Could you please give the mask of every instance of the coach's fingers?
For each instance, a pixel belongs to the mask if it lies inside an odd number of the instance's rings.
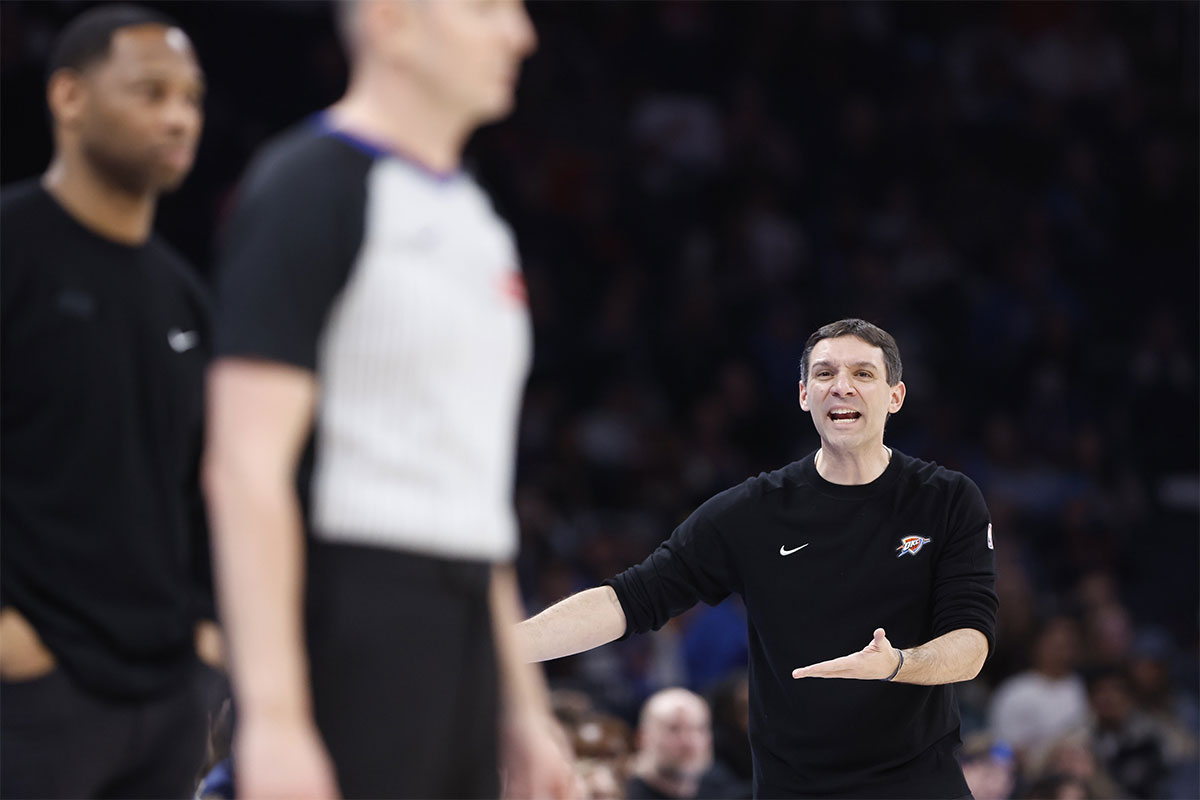
[[[853,671],[854,662],[859,654],[853,654],[817,663],[793,670],[792,677],[796,679],[810,677],[826,678],[831,677],[844,677]]]
[[[881,665],[880,659],[890,655],[893,651],[892,645],[887,638],[885,629],[881,627],[874,630],[871,641],[859,652],[793,670],[792,677],[796,679],[812,677],[821,678],[836,678],[869,679],[877,678]]]

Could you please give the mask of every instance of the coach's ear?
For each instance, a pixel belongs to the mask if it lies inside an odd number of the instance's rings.
[[[890,394],[888,410],[888,414],[894,414],[898,412],[902,406],[906,395],[906,387],[902,380],[894,386],[890,387]]]
[[[798,388],[799,404],[802,410],[808,412],[810,409],[808,402],[806,386],[803,381],[798,381]]]

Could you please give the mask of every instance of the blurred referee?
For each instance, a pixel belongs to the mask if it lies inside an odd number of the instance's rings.
[[[0,321],[2,325],[2,402],[0,614],[0,794],[6,797],[190,797],[205,742],[205,717],[193,638],[198,617],[210,604],[198,478],[207,340],[205,302],[188,264],[151,231],[158,195],[179,185],[191,168],[202,124],[203,75],[185,33],[164,16],[126,6],[105,6],[77,17],[60,36],[49,65],[48,95],[56,148],[49,170],[38,180],[6,188],[0,203]]]
[[[205,483],[213,525],[222,615],[228,632],[239,721],[234,758],[239,796],[370,797],[497,797],[499,750],[512,797],[563,796],[573,791],[573,775],[556,742],[541,671],[519,663],[509,630],[520,617],[513,569],[517,537],[511,499],[517,415],[530,357],[530,322],[513,236],[460,164],[462,147],[475,128],[509,113],[521,62],[535,47],[535,34],[518,0],[439,2],[360,0],[336,8],[352,66],[348,92],[337,104],[268,145],[250,167],[222,243]]]

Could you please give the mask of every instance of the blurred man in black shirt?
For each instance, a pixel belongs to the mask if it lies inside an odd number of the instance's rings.
[[[3,691],[0,795],[26,797],[189,796],[203,750],[205,726],[196,644],[216,641],[215,628],[197,622],[211,613],[207,552],[197,478],[207,340],[206,305],[200,285],[183,259],[151,231],[158,195],[179,185],[191,168],[202,125],[203,76],[187,36],[166,17],[134,7],[106,6],[81,15],[62,33],[51,59],[47,92],[55,138],[54,159],[41,179],[6,188],[0,205],[2,345],[2,519],[4,552],[0,576],[0,684]]]

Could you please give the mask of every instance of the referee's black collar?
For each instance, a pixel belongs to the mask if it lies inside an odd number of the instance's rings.
[[[310,124],[325,134],[337,138],[374,159],[379,158],[395,158],[411,166],[429,179],[440,184],[447,184],[458,180],[466,173],[460,168],[448,171],[438,170],[426,164],[419,159],[391,145],[382,143],[359,134],[334,125],[328,111],[314,113],[310,118]]]

